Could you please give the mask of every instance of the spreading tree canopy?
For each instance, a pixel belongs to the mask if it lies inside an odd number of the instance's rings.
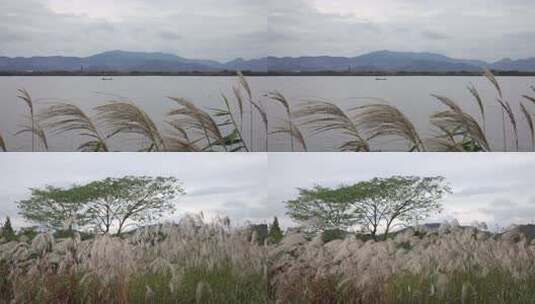
[[[184,193],[183,188],[175,177],[126,176],[119,178],[107,178],[82,185],[75,185],[65,188],[47,186],[41,189],[31,189],[31,198],[17,202],[20,212],[23,217],[42,226],[57,230],[68,225],[69,229],[73,228],[71,224],[75,223],[80,227],[91,227],[102,233],[109,233],[113,230],[120,234],[129,226],[141,223],[150,223],[168,213],[175,212],[175,198]]]
[[[167,213],[171,213],[175,211],[175,198],[184,193],[183,188],[176,178],[170,177],[127,176],[119,178],[108,178],[92,182],[85,186],[89,195],[87,214],[91,219],[95,227],[100,231],[108,234],[114,227],[119,235],[126,227],[140,223],[150,223],[160,218]]]
[[[344,187],[335,188],[333,189],[317,185],[310,189],[298,188],[299,195],[296,199],[287,201],[286,204],[288,210],[288,214],[291,218],[308,226],[316,230],[337,229],[337,228],[344,229],[348,228],[356,223],[357,217],[353,210],[347,191],[343,191]]]
[[[88,199],[88,194],[83,186],[73,185],[65,188],[61,188],[52,186],[47,186],[43,188],[30,188],[31,193],[30,198],[17,202],[19,213],[26,219],[47,228],[57,230],[66,227],[72,230],[74,222],[82,227],[90,221],[86,213],[86,203]]]
[[[364,181],[348,187],[348,190],[351,194],[351,202],[358,217],[357,223],[375,239],[379,229],[383,229],[385,240],[394,227],[399,226],[404,226],[421,221],[429,216],[434,212],[439,212],[441,209],[440,199],[452,190],[442,177],[393,176],[388,178],[375,178],[368,181]]]
[[[349,227],[358,226],[375,238],[381,229],[386,239],[394,227],[415,223],[428,217],[433,213],[441,210],[440,202],[444,195],[452,191],[443,177],[392,176],[388,178],[376,178],[351,185],[345,185],[335,188],[329,188],[317,186],[312,189],[299,189],[299,195],[297,199],[286,202],[289,216],[294,220],[308,224],[313,228],[321,230],[332,229],[345,229]]]

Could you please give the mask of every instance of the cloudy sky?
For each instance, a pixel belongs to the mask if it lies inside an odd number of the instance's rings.
[[[0,166],[3,170],[0,176],[0,217],[11,216],[18,227],[25,224],[17,214],[16,201],[28,197],[30,187],[41,187],[46,185],[67,186],[73,183],[81,183],[109,176],[116,177],[128,175],[173,176],[181,180],[187,193],[176,202],[177,213],[167,219],[176,220],[184,213],[204,211],[208,216],[229,215],[237,224],[245,224],[247,220],[259,223],[269,222],[273,216],[278,216],[284,226],[295,225],[287,217],[283,202],[296,197],[298,187],[311,187],[317,184],[334,187],[340,184],[349,184],[375,177],[386,177],[394,175],[443,176],[451,183],[454,193],[443,200],[444,212],[427,220],[433,222],[456,219],[465,224],[469,224],[476,220],[486,222],[490,228],[505,227],[512,223],[523,224],[535,222],[535,154],[497,154],[442,154],[438,153],[422,154],[391,153],[379,154],[323,153],[260,153],[225,154],[141,154],[131,153],[107,154],[51,153],[0,153]]]
[[[297,197],[297,187],[309,188],[316,184],[334,187],[343,184],[350,184],[375,177],[388,177],[394,175],[443,176],[451,183],[454,193],[443,200],[443,213],[430,218],[427,222],[440,222],[456,219],[462,224],[470,224],[474,221],[485,221],[491,229],[495,229],[497,224],[501,227],[506,227],[512,223],[520,224],[535,223],[535,154],[520,154],[478,153],[474,154],[420,153],[413,154],[403,153],[382,153],[363,154],[341,153],[288,153],[276,154],[272,153],[269,157],[269,201],[272,208],[280,213],[284,213],[284,205],[279,202]],[[283,222],[289,223],[288,219],[284,218]]]
[[[6,153],[0,155],[0,167],[3,173],[0,177],[0,217],[11,216],[17,227],[27,224],[18,216],[15,201],[29,197],[29,187],[42,187],[46,185],[68,186],[74,183],[83,183],[105,177],[121,177],[127,175],[170,176],[178,178],[182,183],[187,194],[176,201],[177,213],[167,218],[174,221],[185,213],[196,213],[202,211],[209,217],[217,215],[229,215],[236,223],[243,224],[248,220],[258,222],[271,218],[267,211],[267,191],[265,187],[266,181],[267,161],[266,154],[179,154],[122,153],[104,154],[59,153]]]
[[[509,57],[515,58],[532,57],[535,53],[535,2],[531,0],[455,0],[443,1],[421,0],[155,0],[2,0],[0,4],[0,55],[15,56],[48,55],[69,55],[84,56],[112,49],[171,52],[185,57],[224,60],[230,60],[239,57],[250,58],[268,55],[284,56],[315,55],[323,54],[353,56],[375,50],[424,51],[438,52],[454,57],[493,60]]]

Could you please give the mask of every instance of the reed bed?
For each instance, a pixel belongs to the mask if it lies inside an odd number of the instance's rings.
[[[286,136],[288,140],[288,151],[308,151],[307,140],[315,136],[338,136],[343,142],[330,150],[359,152],[382,151],[381,144],[394,140],[404,142],[399,150],[419,152],[426,151],[450,151],[465,152],[488,151],[520,151],[519,130],[526,129],[531,136],[531,150],[535,150],[535,125],[533,118],[534,96],[523,95],[519,103],[520,115],[514,112],[510,101],[505,99],[501,85],[490,71],[485,71],[484,75],[497,92],[495,100],[483,100],[477,88],[471,83],[467,88],[480,113],[470,113],[462,107],[461,103],[446,96],[430,95],[445,108],[428,117],[432,130],[418,130],[402,110],[379,98],[365,98],[363,105],[345,109],[328,100],[309,100],[299,103],[290,101],[278,90],[257,98],[247,80],[240,72],[237,77],[237,83],[233,88],[233,96],[221,96],[222,108],[202,109],[193,102],[180,97],[168,97],[175,107],[168,112],[162,126],[131,100],[121,99],[110,101],[93,109],[94,115],[89,115],[79,107],[65,102],[49,104],[35,102],[27,90],[19,90],[18,98],[28,107],[29,116],[16,134],[31,134],[31,151],[46,151],[50,149],[48,142],[48,136],[63,136],[81,141],[76,151],[121,151],[119,137],[128,136],[135,138],[138,148],[128,148],[136,151],[231,152],[269,151],[272,136]],[[497,137],[486,126],[489,112],[487,108],[492,105],[500,107],[503,145],[491,144],[489,137]],[[282,120],[273,113],[274,107],[281,107],[287,116]],[[10,148],[0,135],[0,149],[6,152]],[[513,148],[508,145],[510,136],[512,136]],[[535,95],[535,87],[530,88]]]
[[[0,246],[0,303],[267,303],[267,252],[265,247],[249,241],[249,234],[245,230],[232,227],[226,218],[207,223],[201,216],[186,216],[177,224],[165,224],[142,229],[122,238],[105,235],[82,241],[77,233],[66,239],[54,239],[51,234],[41,234],[28,242],[11,242]]]
[[[353,237],[324,243],[319,236],[309,241],[305,234],[297,233],[286,236],[280,245],[270,250],[270,295],[281,303],[378,303],[531,303],[535,295],[535,245],[523,235],[513,230],[503,235],[492,234],[472,227],[451,226],[447,224],[439,231],[407,230],[386,241],[363,240]]]
[[[200,214],[184,217],[179,223],[157,225],[143,228],[119,237],[103,235],[81,238],[77,232],[66,238],[55,238],[50,234],[42,233],[32,239],[0,243],[0,303],[292,303],[388,304],[403,303],[531,303],[535,295],[535,242],[520,229],[512,228],[503,233],[493,233],[477,228],[445,223],[439,229],[411,228],[397,232],[386,240],[376,241],[357,234],[331,239],[294,230],[287,233],[278,244],[258,243],[255,234],[249,229],[231,226],[228,219],[223,218],[207,223]]]

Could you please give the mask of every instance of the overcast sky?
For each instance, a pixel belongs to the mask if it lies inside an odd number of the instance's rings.
[[[269,157],[269,201],[272,208],[280,213],[284,213],[284,205],[280,203],[297,196],[297,187],[309,188],[316,184],[334,187],[343,184],[349,184],[377,177],[388,177],[394,175],[443,176],[451,183],[454,193],[442,201],[444,210],[441,214],[433,216],[427,222],[439,222],[456,219],[462,224],[470,224],[474,221],[485,221],[493,230],[496,224],[504,228],[512,223],[520,224],[535,223],[535,154],[465,153],[379,153],[365,154],[343,153],[286,153],[278,154],[272,153]],[[283,222],[288,223],[286,218]]]
[[[196,213],[203,211],[209,217],[217,215],[229,215],[238,224],[244,224],[247,220],[261,222],[274,216],[264,209],[268,207],[266,183],[267,159],[266,154],[180,154],[121,153],[99,154],[67,153],[5,153],[0,155],[0,167],[3,173],[0,177],[0,217],[11,216],[17,227],[25,224],[17,214],[16,201],[29,197],[29,187],[42,187],[46,185],[67,186],[76,183],[82,183],[106,177],[121,177],[126,175],[171,176],[178,178],[182,183],[187,194],[176,201],[177,213],[167,218],[169,220],[176,220],[185,213]]]
[[[229,60],[239,57],[250,58],[268,55],[284,56],[315,55],[323,54],[353,56],[376,50],[425,51],[438,52],[454,57],[493,60],[509,57],[515,58],[532,57],[535,53],[535,0],[451,0],[447,1],[423,0],[164,0],[1,0],[0,8],[0,55],[15,56],[48,55],[68,55],[83,56],[114,49],[169,52],[186,57],[222,60]]]
[[[425,153],[410,154],[404,153],[365,154],[343,153],[268,153],[212,154],[179,154],[121,153],[99,154],[65,153],[2,153],[0,157],[0,217],[11,216],[18,227],[25,224],[17,214],[15,201],[29,197],[29,187],[42,187],[46,185],[67,186],[73,183],[82,183],[109,176],[116,177],[128,175],[173,176],[181,180],[187,193],[176,202],[177,212],[168,220],[177,220],[183,213],[204,211],[208,216],[227,215],[236,223],[244,224],[248,221],[263,223],[270,222],[273,216],[278,216],[284,226],[295,225],[287,217],[283,202],[296,197],[298,187],[308,188],[317,184],[334,187],[340,184],[349,184],[375,177],[386,177],[394,175],[443,176],[451,183],[454,193],[443,200],[444,213],[433,216],[427,222],[439,222],[456,219],[465,224],[475,221],[486,221],[493,230],[496,224],[504,228],[512,223],[523,224],[535,222],[535,154],[492,153],[457,154]]]

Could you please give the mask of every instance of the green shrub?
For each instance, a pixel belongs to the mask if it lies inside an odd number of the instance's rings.
[[[322,232],[321,236],[322,242],[327,243],[334,240],[341,240],[345,239],[348,233],[346,231],[339,229],[330,229]]]

